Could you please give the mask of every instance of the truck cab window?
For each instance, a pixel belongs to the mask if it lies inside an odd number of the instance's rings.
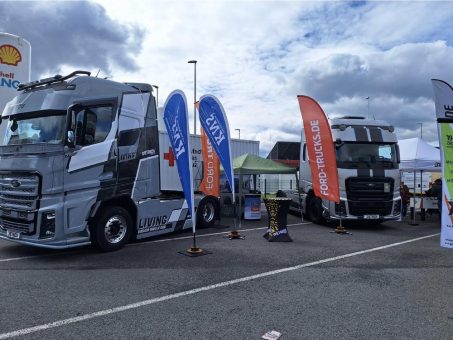
[[[0,147],[8,145],[41,144],[61,144],[63,141],[63,137],[65,129],[66,111],[49,110],[42,111],[23,113],[8,117],[4,117],[1,121],[0,126],[0,134],[2,137],[0,140]]]
[[[114,116],[112,106],[100,106],[96,107],[83,107],[80,111],[76,112],[73,128],[75,131],[75,144],[81,146],[85,146],[103,142],[106,138],[111,129]]]

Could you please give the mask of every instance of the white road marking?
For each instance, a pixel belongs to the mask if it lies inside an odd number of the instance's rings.
[[[24,256],[20,257],[0,259],[0,263],[3,262],[7,262],[16,261],[35,258],[46,257],[52,256],[69,254],[69,250],[65,252],[39,255]],[[132,243],[127,245],[128,247],[130,246],[146,244],[151,243],[156,243],[172,241],[180,240],[185,239],[192,239],[193,235],[185,236],[181,237],[171,238],[155,240],[146,241],[137,243]],[[197,234],[197,237],[202,237],[213,236],[218,235],[227,234],[231,231],[224,231],[226,232],[221,232],[202,234]],[[267,227],[257,227],[259,228],[239,229],[240,232],[254,231],[258,230],[267,229]],[[299,225],[308,224],[311,222],[305,222],[303,223],[288,224],[288,226],[292,226]],[[71,252],[71,254],[73,253],[75,252]]]
[[[300,269],[343,259],[355,256],[373,252],[405,244],[410,243],[440,235],[440,233],[436,233],[431,235],[420,237],[386,245],[355,252],[330,258],[325,259],[289,267],[271,271],[223,282],[211,285],[177,293],[142,301],[126,305],[108,309],[92,313],[70,318],[64,319],[49,323],[0,334],[0,339],[5,339],[37,332],[54,328],[112,314],[151,305],[156,303],[170,300],[215,289],[229,286],[244,282],[250,281]]]
[[[79,251],[67,252],[54,253],[50,254],[36,255],[25,256],[21,257],[9,258],[0,259],[0,262],[4,262],[17,261],[27,259],[37,258],[54,256],[61,255],[69,254],[73,254],[81,251],[80,249]]]
[[[174,238],[170,238],[155,240],[145,241],[137,243],[128,244],[127,246],[142,245],[140,244],[156,243],[172,241],[180,240],[185,239],[192,239],[194,235],[189,235],[191,236],[186,236]],[[224,232],[209,233],[203,234],[197,234],[196,236],[197,238],[218,235],[230,234],[230,231],[226,231]],[[236,229],[240,232],[243,232],[261,230],[267,229],[269,227],[256,227],[258,228],[240,229]],[[312,222],[304,222],[302,223],[289,224],[286,226],[293,226],[300,225],[309,224]]]

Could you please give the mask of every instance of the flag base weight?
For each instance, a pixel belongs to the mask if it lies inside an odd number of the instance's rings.
[[[196,247],[191,247],[183,251],[178,252],[179,254],[184,255],[190,257],[197,257],[205,255],[212,254],[212,253],[202,248]]]
[[[193,257],[197,257],[209,254],[211,254],[211,252],[199,247],[197,247],[196,242],[196,235],[194,231],[193,236],[193,242],[192,247],[189,248],[184,251],[179,251],[178,253],[186,256]]]
[[[351,233],[346,230],[343,226],[339,226],[337,227],[336,227],[334,231],[331,231],[331,233],[342,234],[347,234],[352,235]]]
[[[245,237],[240,234],[239,231],[235,230],[234,230],[230,232],[227,236],[230,240],[237,239],[244,239]]]

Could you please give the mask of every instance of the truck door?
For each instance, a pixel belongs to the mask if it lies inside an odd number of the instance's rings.
[[[117,98],[77,103],[69,109],[69,129],[74,135],[73,148],[69,148],[66,157],[67,162],[64,177],[65,205],[65,227],[73,232],[77,229],[83,230],[90,210],[94,203],[108,197],[112,197],[115,190],[117,176],[116,147],[117,119]]]
[[[156,195],[159,193],[159,171],[158,146],[156,141],[157,135],[157,130],[156,119],[150,119],[147,115],[148,110],[154,112],[150,106],[150,93],[127,93],[123,94],[119,116],[118,143],[118,156],[117,160],[118,164],[118,193],[126,195],[136,200]]]

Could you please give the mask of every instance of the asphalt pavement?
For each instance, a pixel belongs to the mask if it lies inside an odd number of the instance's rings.
[[[283,334],[281,339],[333,339],[368,338],[452,339],[453,335],[453,289],[452,250],[439,248],[439,224],[435,215],[414,226],[404,222],[391,222],[376,226],[345,225],[352,235],[331,234],[332,228],[301,221],[301,217],[289,215],[288,228],[293,243],[270,243],[263,238],[267,220],[242,222],[243,240],[229,240],[226,236],[234,222],[224,218],[217,227],[199,230],[198,245],[212,253],[192,259],[179,253],[192,245],[190,231],[134,243],[115,253],[99,253],[89,247],[64,251],[53,251],[27,247],[0,240],[0,339],[14,337],[25,339],[260,339],[266,331],[275,330]]]

